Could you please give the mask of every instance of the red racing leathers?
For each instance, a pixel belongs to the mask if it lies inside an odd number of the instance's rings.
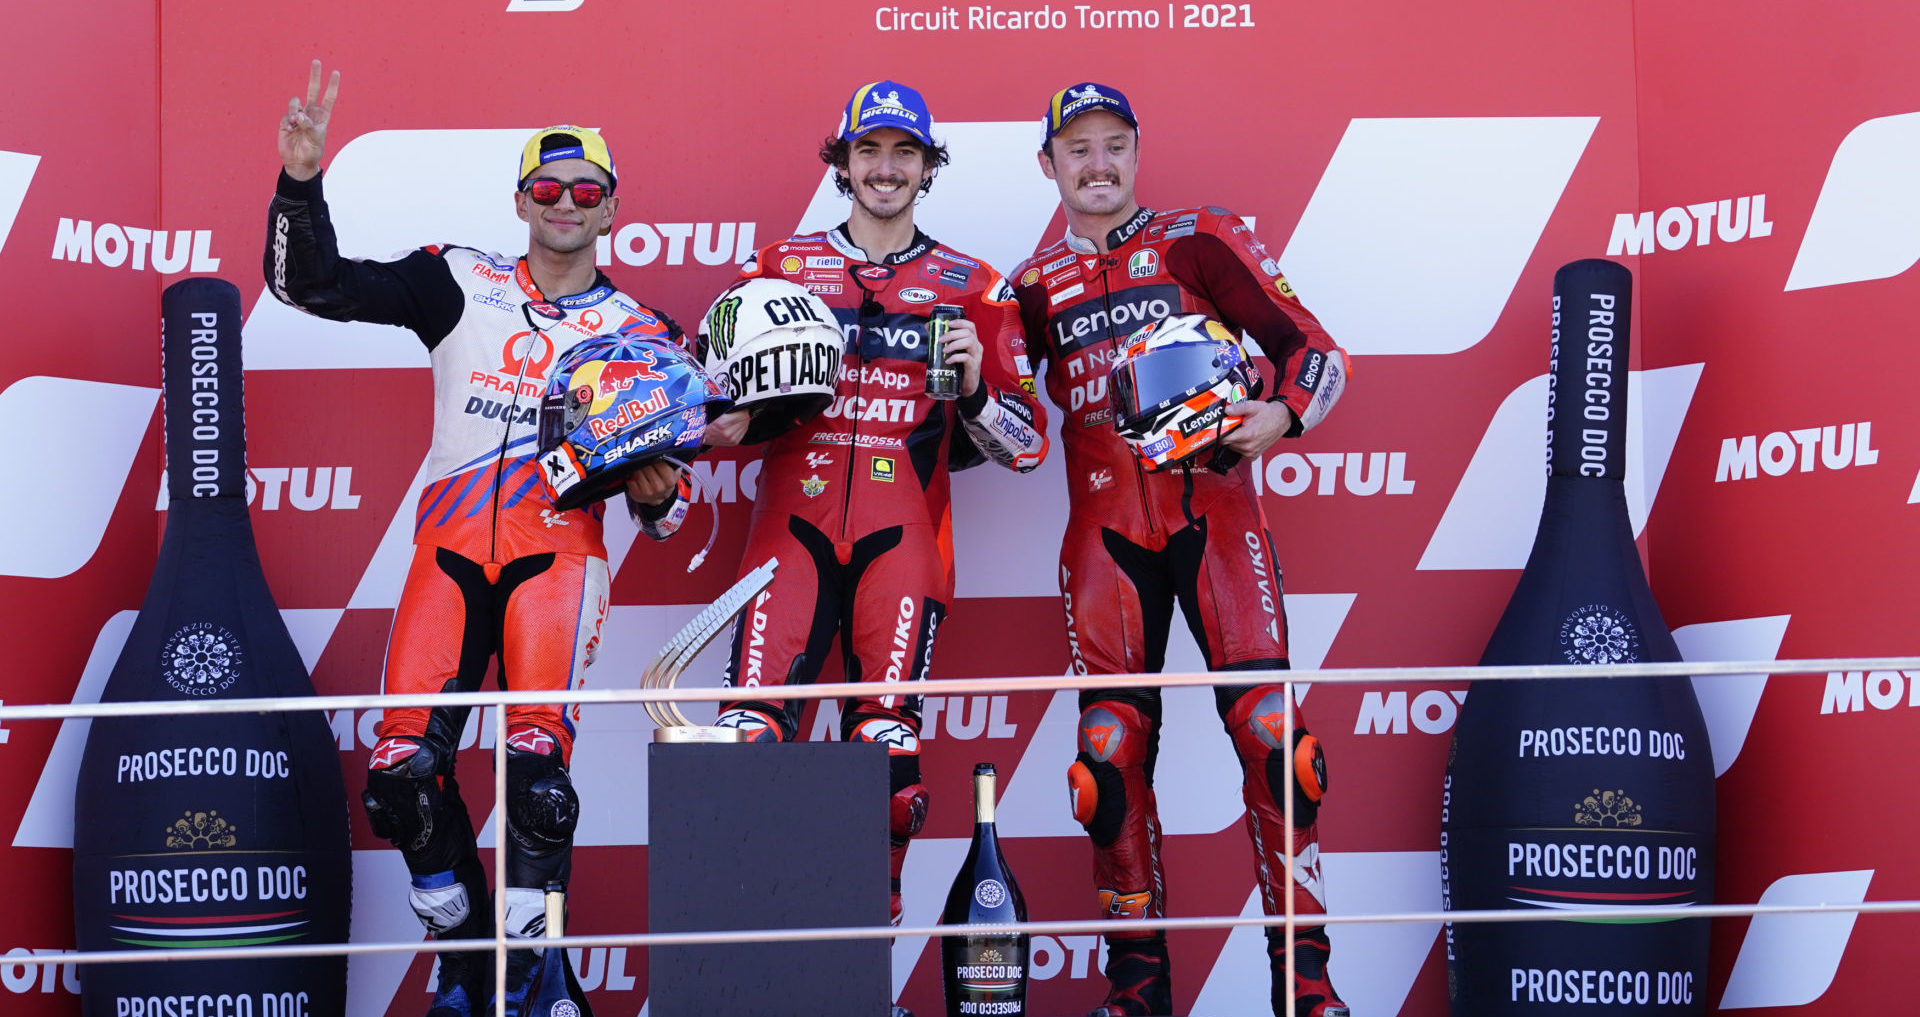
[[[682,342],[677,325],[614,288],[603,274],[583,294],[547,296],[535,285],[526,262],[453,245],[421,248],[389,262],[341,258],[319,178],[299,182],[282,173],[270,211],[264,273],[276,299],[322,318],[396,325],[412,330],[429,351],[434,393],[433,437],[416,518],[414,558],[395,614],[384,678],[386,692],[477,691],[493,656],[499,659],[502,684],[513,689],[565,689],[577,684],[596,651],[609,604],[610,579],[602,533],[602,504],[555,511],[534,460],[538,410],[550,366],[577,341],[622,329]],[[482,905],[465,913],[484,928],[486,895],[467,817],[453,775],[455,753],[469,709],[457,708],[385,710],[370,763],[368,808],[375,830],[400,846],[415,879],[415,907],[437,935],[460,924],[434,901],[454,893],[448,880],[469,885]],[[566,769],[574,728],[563,705],[508,707],[509,885],[539,896],[549,878],[564,878],[576,807]],[[644,532],[660,540],[676,530],[687,509],[683,491],[662,510],[633,507]],[[560,320],[524,313],[527,303],[550,304],[564,313]]]
[[[954,591],[948,468],[969,466],[983,455],[1022,473],[1036,468],[1046,453],[1045,422],[1026,365],[1016,308],[995,270],[917,233],[907,249],[873,262],[840,228],[763,247],[741,276],[783,278],[807,287],[831,309],[847,341],[834,400],[826,409],[768,442],[742,572],[777,556],[780,563],[771,586],[757,597],[736,628],[726,682],[741,687],[815,682],[837,634],[849,681],[904,682],[926,679],[935,636]],[[842,715],[841,737],[886,743],[890,749],[896,921],[900,867],[906,842],[923,822],[927,799],[918,768],[919,696],[893,692],[852,702]],[[934,304],[959,305],[976,328],[983,347],[979,390],[955,402],[930,399],[925,392],[927,316]],[[721,715],[720,724],[745,728],[753,739],[792,740],[799,734],[800,702],[743,701]]]
[[[1070,233],[1013,271],[1030,356],[1054,403],[1066,412],[1062,424],[1070,510],[1059,563],[1072,665],[1078,673],[1142,673],[1162,668],[1173,607],[1177,601],[1210,670],[1286,668],[1289,659],[1280,572],[1265,519],[1245,461],[1221,475],[1199,467],[1150,473],[1115,431],[1106,388],[1108,366],[1125,337],[1146,323],[1173,314],[1202,313],[1254,338],[1273,366],[1269,397],[1293,410],[1295,435],[1318,422],[1339,395],[1346,367],[1344,354],[1296,298],[1276,263],[1239,218],[1217,207],[1142,211],[1107,236],[1107,252]],[[1153,778],[1160,720],[1158,690],[1083,692],[1079,753],[1070,774],[1075,812],[1094,840],[1094,878],[1104,914],[1115,919],[1161,917],[1165,910]],[[1290,840],[1297,858],[1294,906],[1298,913],[1322,913],[1314,817],[1325,779],[1317,745],[1297,719],[1293,745],[1282,745],[1281,685],[1216,687],[1216,705],[1243,765],[1244,793],[1265,910],[1283,911],[1284,847]],[[1108,938],[1137,949],[1139,964],[1125,975],[1148,983],[1132,990],[1114,975],[1115,1012],[1166,1012],[1164,939],[1158,935],[1115,933]],[[1314,928],[1301,945],[1303,985],[1325,956],[1324,936]],[[1293,786],[1299,829],[1288,839],[1279,792]]]

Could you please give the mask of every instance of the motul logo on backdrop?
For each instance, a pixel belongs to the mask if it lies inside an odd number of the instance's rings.
[[[353,468],[349,466],[327,467],[256,467],[248,468],[246,480],[247,503],[264,511],[274,511],[286,508],[309,512],[323,509],[354,510],[360,508],[361,496],[353,490]],[[168,502],[167,479],[163,470],[155,510],[166,510]]]
[[[1879,451],[1871,447],[1871,422],[1813,427],[1723,439],[1714,482],[1754,479],[1760,475],[1781,476],[1790,472],[1812,472],[1817,468],[1834,470],[1878,464]]]
[[[1284,452],[1256,462],[1254,472],[1256,491],[1267,491],[1286,498],[1308,494],[1328,496],[1343,492],[1356,496],[1413,494],[1416,482],[1407,478],[1406,452],[1320,452],[1300,453]]]
[[[1828,672],[1820,714],[1862,712],[1869,706],[1878,711],[1885,711],[1903,707],[1920,707],[1920,672],[1883,671],[1863,672]]]
[[[111,268],[127,267],[133,270],[153,270],[162,274],[218,272],[221,260],[210,255],[211,230],[161,230],[102,223],[96,228],[90,220],[75,220],[63,217],[58,224],[51,258],[55,260],[95,263]]]
[[[671,266],[686,265],[689,250],[697,264],[711,266],[744,264],[754,253],[757,222],[630,223],[620,228],[609,238],[600,238],[596,262],[604,268],[617,259],[620,264],[639,267],[659,263]]]
[[[973,695],[969,696],[927,696],[922,701],[922,739],[929,741],[939,737],[947,737],[958,740],[971,740],[983,737],[991,739],[1011,739],[1018,736],[1018,727],[1007,719],[1009,700],[1008,695]]]
[[[1608,256],[1651,254],[1657,247],[1671,252],[1687,246],[1706,246],[1716,238],[1724,244],[1770,236],[1774,225],[1766,219],[1766,194],[1756,195],[1670,207],[1661,212],[1621,213],[1616,215],[1607,251]]]
[[[35,968],[13,962],[0,968],[0,985],[10,994],[40,993],[45,994],[59,993],[76,996],[81,992],[76,963],[44,964]],[[13,947],[3,955],[8,958],[30,956],[41,958],[63,956],[76,951],[36,947]]]
[[[1408,690],[1372,691],[1364,693],[1353,732],[1357,735],[1408,733],[1410,722],[1414,729],[1426,734],[1442,734],[1451,730],[1467,695],[1467,690],[1449,690],[1429,689],[1414,694],[1410,702]]]

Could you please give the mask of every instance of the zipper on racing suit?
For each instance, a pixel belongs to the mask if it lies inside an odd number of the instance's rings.
[[[533,322],[530,302],[522,302],[522,313],[529,326],[527,350],[519,359],[519,371],[514,381],[512,397],[503,423],[502,436],[494,467],[495,475],[492,479],[491,506],[491,523],[489,529],[489,563],[498,563],[498,533],[505,460],[511,439],[511,429],[515,420],[528,363],[533,354],[533,342],[537,339],[548,342],[545,331]]]
[[[844,412],[849,428],[849,442],[846,453],[845,477],[841,499],[842,509],[839,531],[835,539],[836,546],[848,540],[851,505],[858,445],[859,414],[852,409],[862,398],[865,362],[860,350],[865,333],[866,309],[870,300],[864,300],[856,312],[855,355],[856,369],[854,394],[848,398]]]
[[[1115,321],[1108,271],[1119,263],[1112,250],[1095,256],[1100,267],[1098,275],[1107,319],[1106,327],[1108,348],[1107,366],[1109,370],[1119,350],[1120,336],[1115,335]],[[1128,457],[1136,478],[1135,488],[1148,534],[1157,532],[1159,528],[1155,520],[1147,490],[1146,474],[1140,463],[1139,455],[1131,454]],[[1110,413],[1116,412],[1113,407],[1114,394],[1109,384],[1106,395]],[[1117,425],[1117,415],[1113,420]]]

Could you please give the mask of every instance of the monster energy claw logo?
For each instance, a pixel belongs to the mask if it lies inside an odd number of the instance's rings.
[[[739,309],[741,302],[740,297],[728,297],[719,301],[709,312],[707,323],[709,347],[714,356],[724,359],[728,357],[734,343]]]
[[[1620,611],[1603,604],[1589,604],[1576,609],[1563,621],[1559,634],[1560,645],[1567,661],[1577,664],[1611,664],[1639,660],[1640,639],[1630,619]]]
[[[237,679],[243,655],[241,644],[235,636],[223,627],[210,622],[194,622],[181,627],[168,640],[162,650],[160,674],[163,680],[177,691],[190,696],[210,696],[229,689]]]

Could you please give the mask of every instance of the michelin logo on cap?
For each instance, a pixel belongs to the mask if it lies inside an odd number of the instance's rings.
[[[923,145],[932,146],[931,132],[933,121],[925,101],[918,91],[893,81],[884,80],[866,85],[856,90],[846,106],[841,123],[840,137],[851,142],[874,130],[890,127],[901,130]]]
[[[1043,132],[1043,144],[1064,129],[1068,122],[1079,115],[1097,110],[1104,110],[1118,116],[1137,130],[1138,122],[1125,95],[1115,88],[1091,82],[1086,82],[1060,90],[1052,98],[1042,122]]]

